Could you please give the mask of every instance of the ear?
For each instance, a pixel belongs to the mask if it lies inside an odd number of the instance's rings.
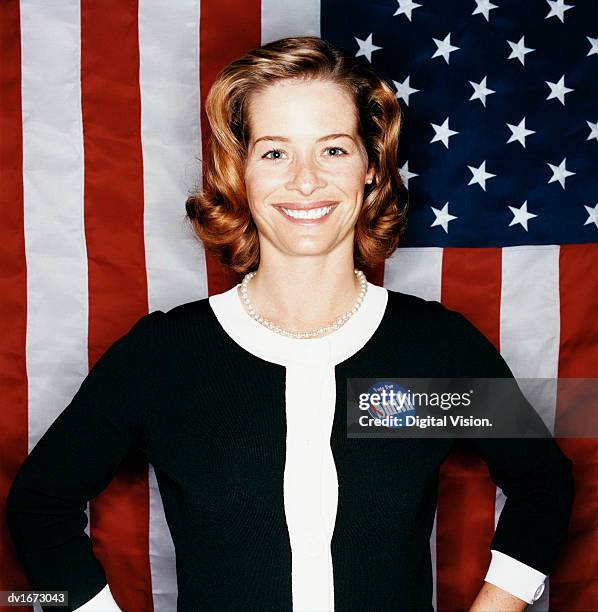
[[[370,185],[373,181],[375,177],[375,172],[373,166],[370,166],[366,174],[366,183]]]

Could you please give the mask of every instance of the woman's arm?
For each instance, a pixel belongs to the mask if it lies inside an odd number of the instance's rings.
[[[526,602],[514,596],[502,589],[490,583],[485,582],[473,603],[468,612],[523,612],[527,606]]]
[[[467,445],[471,445],[487,464],[493,482],[501,488],[506,498],[490,547],[493,551],[486,583],[476,602],[478,606],[499,596],[501,591],[516,596],[520,602],[512,602],[515,607],[531,603],[541,595],[543,580],[555,566],[566,537],[574,496],[573,464],[552,437],[480,438],[461,440]],[[461,314],[452,311],[453,351],[461,376],[480,378],[513,378],[513,374],[500,354],[488,339]],[[510,406],[504,406],[518,422],[527,424],[532,431],[548,431],[539,416],[512,380]]]
[[[91,540],[84,530],[88,522],[86,512],[87,503],[107,487],[124,457],[133,446],[143,448],[149,399],[146,381],[153,378],[149,371],[152,348],[156,343],[155,322],[164,313],[157,311],[141,318],[129,332],[115,342],[94,365],[70,403],[45,432],[18,470],[7,498],[6,510],[7,522],[16,553],[34,590],[68,590],[68,610],[80,608],[94,597],[105,601],[101,611],[119,611],[109,592],[102,591],[108,585],[105,573],[93,552]]]
[[[493,482],[499,486],[507,497],[498,521],[491,545],[492,550],[504,554],[499,562],[494,554],[487,578],[495,585],[530,604],[541,595],[543,580],[553,569],[565,539],[574,497],[574,486],[571,461],[564,456],[553,439],[511,439],[468,439],[487,463]],[[536,569],[536,581],[529,573]]]

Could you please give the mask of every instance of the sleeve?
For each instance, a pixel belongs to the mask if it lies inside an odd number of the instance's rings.
[[[535,602],[544,592],[546,575],[525,564],[499,551],[491,550],[492,558],[486,575],[484,580],[531,604]]]
[[[108,584],[99,592],[99,593],[86,603],[81,606],[76,608],[76,612],[122,612],[121,608],[117,604],[113,597]]]
[[[105,572],[93,553],[91,540],[84,530],[88,523],[86,504],[108,486],[125,455],[145,443],[147,406],[150,400],[149,387],[154,376],[149,373],[151,349],[159,340],[155,336],[156,322],[164,313],[156,311],[140,318],[127,333],[113,343],[94,365],[67,407],[60,413],[34,447],[16,473],[7,498],[6,509],[7,525],[18,558],[34,590],[68,590],[68,606],[50,609],[75,610],[103,591],[107,584]],[[104,606],[103,610],[119,610]]]
[[[552,437],[522,437],[515,438],[474,438],[459,440],[475,449],[487,464],[493,482],[501,488],[507,498],[498,521],[490,548],[536,571],[535,579],[525,583],[524,596],[540,588],[541,575],[547,576],[555,566],[566,537],[574,499],[573,463],[563,452]],[[496,378],[513,378],[513,374],[501,355],[487,338],[460,313],[449,311],[453,319],[453,352],[458,362],[457,369],[462,377]],[[518,590],[521,566],[498,556],[491,566],[490,577],[502,581],[500,587],[513,593]],[[535,425],[541,418],[522,393],[514,380],[517,413],[522,411],[521,421]]]

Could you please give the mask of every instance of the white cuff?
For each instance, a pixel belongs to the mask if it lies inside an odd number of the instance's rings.
[[[535,602],[543,593],[545,586],[544,582],[547,576],[535,569],[508,555],[496,550],[491,550],[492,558],[485,579],[488,582],[531,604]]]
[[[122,612],[112,595],[108,583],[98,594],[81,606],[75,609],[78,612]]]

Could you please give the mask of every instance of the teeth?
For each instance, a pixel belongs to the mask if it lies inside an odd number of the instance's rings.
[[[321,208],[306,210],[301,210],[281,209],[289,216],[299,219],[317,219],[322,217],[329,213],[333,206],[331,206]]]

